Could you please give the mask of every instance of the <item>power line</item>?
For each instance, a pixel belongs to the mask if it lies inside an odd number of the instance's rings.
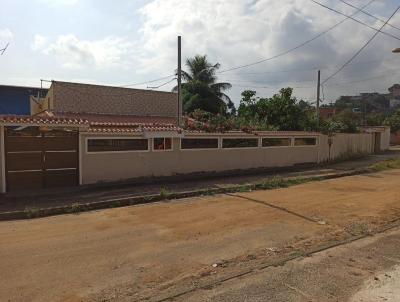
[[[396,10],[394,12],[380,28],[357,52],[347,61],[335,72],[326,79],[321,83],[322,85],[329,81],[329,80],[335,76],[340,72],[349,64],[366,48],[375,38],[381,31],[385,26],[393,17],[398,11],[400,8],[400,6],[398,6]]]
[[[321,3],[314,0],[309,0],[312,2],[329,10],[339,14],[347,17],[352,20],[369,28],[376,31],[377,32],[381,32],[381,33],[390,37],[396,39],[400,41],[400,38],[396,36],[386,32],[380,31],[376,28],[356,19],[351,16],[345,14],[339,11],[325,5]],[[357,12],[361,12],[363,10],[359,8]]]
[[[10,43],[7,43],[5,47],[2,49],[0,49],[1,55],[2,56],[7,49]]]
[[[340,65],[338,66],[324,66],[320,67],[302,68],[295,69],[279,70],[274,71],[254,72],[247,72],[249,73],[243,72],[232,74],[235,75],[257,75],[266,74],[285,73],[301,71],[306,71],[325,70],[332,69],[336,67],[339,67]],[[397,58],[387,58],[385,59],[373,60],[357,62],[354,62],[348,65],[370,64],[380,62],[392,61],[396,61],[399,59]]]
[[[321,32],[312,38],[294,47],[271,57],[267,58],[251,63],[223,70],[217,73],[225,73],[231,71],[248,67],[252,66],[268,61],[281,57],[290,53],[312,42],[325,34],[329,32],[346,21],[347,20],[358,13],[360,11],[355,11],[351,16],[347,17],[338,23],[330,27],[326,30]],[[377,0],[371,0],[365,5],[361,7],[362,10],[371,4]]]
[[[176,80],[177,80],[177,78],[173,78],[173,79],[169,81],[158,86],[153,87],[149,86],[146,87],[149,89],[157,89],[166,85]]]
[[[124,85],[118,86],[116,87],[124,88],[132,86],[136,86],[152,83],[163,80],[173,77],[175,77],[175,74],[171,75],[159,78],[152,80],[148,80],[150,81],[136,83]]]
[[[343,0],[338,0],[341,2],[353,8],[358,10],[362,13],[379,21],[383,23],[386,21],[373,15],[366,11]],[[398,30],[400,30],[400,28],[389,23],[386,25],[389,26]]]

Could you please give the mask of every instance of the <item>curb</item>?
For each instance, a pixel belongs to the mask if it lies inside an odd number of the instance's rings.
[[[376,170],[368,168],[354,170],[331,174],[314,176],[283,178],[281,183],[267,188],[263,183],[257,183],[245,185],[237,185],[229,187],[196,190],[176,193],[159,194],[136,196],[112,199],[103,201],[84,203],[75,203],[71,205],[56,207],[36,209],[29,209],[22,211],[4,212],[0,213],[0,221],[4,221],[28,219],[39,218],[67,214],[76,214],[89,211],[111,208],[131,206],[133,205],[153,203],[155,202],[173,200],[201,196],[229,193],[244,192],[254,190],[268,190],[292,186],[298,184],[314,181],[319,181],[332,179],[350,176],[366,174],[376,172]],[[295,179],[299,182],[290,183]]]

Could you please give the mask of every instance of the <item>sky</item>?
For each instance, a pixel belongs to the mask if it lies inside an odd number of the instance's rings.
[[[134,88],[162,87],[151,89],[170,90],[176,83],[173,76],[177,65],[177,36],[181,34],[183,63],[188,58],[197,54],[206,55],[211,63],[221,63],[217,81],[231,83],[233,87],[228,93],[235,104],[239,104],[241,92],[246,89],[255,90],[260,97],[269,97],[284,87],[294,87],[295,97],[312,101],[316,99],[317,69],[321,70],[322,81],[330,77],[372,37],[376,31],[352,20],[347,20],[332,30],[304,46],[277,58],[247,67],[228,71],[229,69],[261,61],[287,51],[325,31],[346,18],[308,0],[142,0],[28,0],[1,0],[0,13],[0,49],[10,42],[9,47],[0,59],[0,84],[40,86],[40,79],[103,84],[115,86],[137,84],[160,78],[164,79],[145,84],[128,86]],[[383,29],[388,35],[379,34],[349,65],[323,85],[323,99],[325,104],[333,101],[341,95],[356,95],[362,92],[387,92],[387,88],[400,81],[400,54],[392,54],[390,50],[400,46],[400,10]],[[379,29],[400,4],[399,0],[375,0],[364,9],[378,19],[359,13],[353,17],[372,27]],[[337,0],[315,0],[348,15],[353,14],[355,9]],[[349,4],[360,7],[365,5],[371,0],[346,0]]]

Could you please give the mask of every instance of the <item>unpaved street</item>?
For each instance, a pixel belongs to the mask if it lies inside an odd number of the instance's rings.
[[[212,284],[209,298],[219,302],[229,291],[225,289],[219,297],[212,292],[221,288],[215,285],[219,280],[251,270],[280,259],[300,257],[305,251],[372,232],[377,232],[400,219],[400,169],[379,173],[304,184],[285,189],[251,192],[190,199],[147,205],[31,220],[31,221],[0,222],[0,301],[140,301],[147,297],[156,300],[188,291],[187,295],[178,295],[177,299],[197,301],[202,290],[194,290]],[[396,262],[388,261],[381,265],[369,266],[370,275],[356,270],[348,279],[354,281],[348,290],[356,290],[383,266],[387,270]],[[333,285],[312,293],[310,297],[316,301],[335,301],[334,283],[326,282]],[[286,288],[295,298],[310,294],[297,286],[294,280]],[[382,252],[388,247],[392,258],[397,260],[399,245],[382,244]],[[337,256],[331,265],[347,260]],[[262,295],[246,301],[264,301]],[[346,292],[343,297],[350,298],[353,292]],[[323,285],[323,278],[329,276],[328,271],[319,281]],[[313,270],[313,277],[319,274],[319,270]],[[345,277],[342,286],[347,285]],[[292,301],[303,301],[299,298]]]

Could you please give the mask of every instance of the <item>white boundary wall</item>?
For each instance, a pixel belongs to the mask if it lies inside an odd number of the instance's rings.
[[[87,138],[118,138],[118,135],[96,135],[83,132],[81,140],[81,174],[82,184],[87,184],[118,181],[142,177],[161,176],[170,176],[180,174],[185,174],[205,172],[216,172],[257,168],[263,168],[284,167],[307,163],[321,163],[329,160],[351,158],[349,157],[375,153],[375,133],[345,134],[335,134],[332,138],[332,144],[329,151],[329,138],[324,135],[317,135],[317,146],[293,146],[293,139],[297,136],[279,136],[292,138],[292,145],[283,147],[260,147],[252,148],[222,149],[220,141],[218,149],[180,150],[180,138],[173,138],[173,149],[169,151],[148,151],[98,152],[93,153],[87,152]],[[382,149],[387,149],[385,141],[381,140]],[[254,138],[255,136],[246,135],[241,137]],[[196,136],[192,134],[186,138],[195,138]],[[226,136],[220,134],[219,139]],[[152,146],[152,138],[148,143]],[[315,137],[314,134],[307,137]],[[126,138],[126,135],[119,138]],[[135,137],[142,138],[140,135]],[[215,133],[212,137],[216,137]],[[133,138],[136,136],[128,136]]]

